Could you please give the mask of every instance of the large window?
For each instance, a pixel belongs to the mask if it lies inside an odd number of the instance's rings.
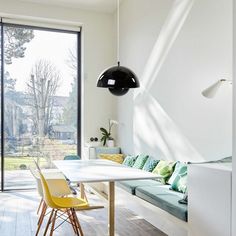
[[[29,171],[29,167],[34,167],[33,158],[37,161],[40,166],[46,168],[53,168],[52,160],[62,159],[67,155],[80,154],[80,82],[79,73],[80,37],[79,32],[72,32],[52,30],[14,25],[4,24],[0,26],[2,31],[0,43],[2,45],[1,49],[1,73],[2,77],[1,90],[1,116],[2,120],[1,135],[1,172],[2,189],[23,188],[32,187],[34,182]]]

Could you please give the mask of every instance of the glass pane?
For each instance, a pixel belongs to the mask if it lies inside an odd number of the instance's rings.
[[[37,161],[40,166],[44,168],[53,168],[52,160],[63,159],[66,155],[77,154],[77,47],[77,34],[65,33],[60,32],[39,30],[12,26],[6,26],[4,29],[4,42],[5,70],[4,74],[5,102],[4,112],[5,146],[4,160],[5,166],[5,188],[22,188],[31,187],[34,182],[28,169],[30,166],[34,167],[33,158]]]

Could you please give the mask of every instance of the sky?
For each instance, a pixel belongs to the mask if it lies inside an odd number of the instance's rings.
[[[69,49],[76,51],[77,38],[76,34],[54,32],[38,30],[34,30],[34,38],[30,42],[25,44],[26,47],[25,56],[24,58],[13,58],[11,65],[5,65],[5,70],[9,72],[12,78],[16,79],[16,91],[26,91],[26,83],[30,76],[31,69],[35,62],[41,59],[45,59],[52,62],[58,69],[60,71],[61,75],[60,87],[57,91],[56,95],[65,96],[69,96],[69,92],[71,91],[71,84],[73,80],[72,72],[68,65],[69,55]]]

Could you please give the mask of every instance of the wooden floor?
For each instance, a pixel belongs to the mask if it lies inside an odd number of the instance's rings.
[[[35,235],[37,220],[36,210],[38,205],[39,199],[35,191],[13,191],[9,192],[0,193],[0,236],[31,236]],[[116,206],[116,236],[167,236],[147,222],[121,206]],[[107,236],[107,208],[88,211],[77,212],[85,236]],[[65,223],[55,231],[54,236],[70,236],[74,235],[70,225]],[[89,194],[90,202],[96,204],[105,204],[93,194]],[[42,230],[40,235],[43,235],[43,228]]]

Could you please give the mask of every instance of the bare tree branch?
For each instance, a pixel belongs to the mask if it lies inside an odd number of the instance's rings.
[[[39,137],[43,137],[48,133],[49,127],[52,117],[52,112],[51,112],[53,105],[53,95],[54,97],[59,86],[60,74],[58,70],[51,62],[44,60],[40,60],[32,67],[31,74],[31,78],[27,84],[29,99],[29,106],[31,106],[33,115],[36,117],[35,123],[36,127],[36,131]]]

